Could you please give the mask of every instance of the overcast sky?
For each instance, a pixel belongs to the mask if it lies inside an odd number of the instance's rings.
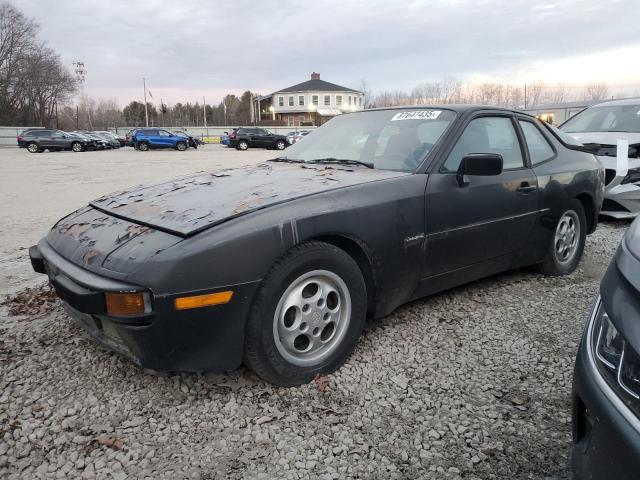
[[[227,2],[184,0],[109,1],[99,0],[13,0],[14,5],[41,24],[41,36],[70,65],[74,59],[84,60],[88,72],[85,91],[94,97],[115,97],[122,104],[142,97],[142,76],[146,78],[155,99],[168,102],[201,100],[203,94],[209,103],[218,103],[226,92],[239,93],[248,89],[264,94],[306,80],[312,71],[320,72],[323,79],[357,89],[365,78],[373,91],[413,88],[416,84],[449,76],[465,81],[491,80],[515,83],[543,79],[548,83],[564,82],[568,87],[603,80],[613,87],[629,86],[630,91],[640,90],[639,0],[578,1],[514,0],[348,1],[238,0]]]

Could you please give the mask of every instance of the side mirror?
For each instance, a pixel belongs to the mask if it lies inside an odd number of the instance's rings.
[[[503,157],[499,154],[477,153],[475,154],[469,154],[462,158],[461,162],[456,175],[459,186],[464,186],[468,184],[468,179],[464,178],[468,175],[475,176],[492,176],[501,175],[503,168]]]

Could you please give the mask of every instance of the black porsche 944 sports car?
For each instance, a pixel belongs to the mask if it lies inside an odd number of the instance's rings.
[[[98,341],[148,369],[171,371],[229,371],[243,362],[266,380],[283,386],[307,382],[318,373],[333,371],[346,361],[361,333],[366,317],[383,317],[405,302],[508,269],[535,264],[546,274],[559,275],[573,272],[581,258],[586,235],[595,229],[603,195],[604,171],[595,158],[558,131],[525,114],[486,106],[440,106],[379,109],[338,116],[286,151],[286,155],[258,165],[189,175],[157,185],[136,187],[98,199],[59,221],[43,240],[29,250],[34,270],[47,274],[68,311]]]

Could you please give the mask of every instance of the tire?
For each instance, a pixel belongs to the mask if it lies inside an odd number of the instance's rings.
[[[563,211],[560,215],[543,261],[538,268],[541,273],[552,276],[561,276],[570,274],[576,269],[582,257],[586,238],[587,225],[585,212],[582,204],[578,199],[573,199]]]
[[[246,328],[244,351],[244,363],[265,381],[281,386],[291,386],[307,383],[320,373],[331,373],[344,364],[357,343],[365,323],[367,299],[365,283],[358,265],[346,252],[332,245],[322,242],[313,241],[296,246],[275,263],[263,281],[251,308]]]
[[[246,151],[248,148],[249,147],[248,142],[247,142],[243,140],[239,141],[236,148],[239,150]]]
[[[286,147],[285,142],[282,140],[277,140],[274,146],[275,149],[280,150],[284,150]]]
[[[148,143],[146,142],[140,142],[138,145],[138,150],[141,151],[148,151],[150,147]]]
[[[32,153],[37,153],[41,152],[41,150],[39,146],[34,142],[29,142],[26,147],[29,152]]]
[[[71,150],[76,153],[81,152],[84,150],[84,149],[81,143],[79,142],[73,142],[71,145]]]
[[[187,150],[187,144],[184,142],[180,141],[176,143],[176,149],[179,151],[183,151]]]

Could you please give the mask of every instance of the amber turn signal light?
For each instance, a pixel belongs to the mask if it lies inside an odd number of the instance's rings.
[[[145,313],[145,301],[143,293],[139,292],[129,292],[117,293],[107,292],[105,295],[107,314],[115,316],[125,316],[140,315]]]
[[[223,292],[185,297],[175,298],[174,305],[176,310],[183,310],[216,305],[229,303],[233,296],[233,291],[223,291]]]

